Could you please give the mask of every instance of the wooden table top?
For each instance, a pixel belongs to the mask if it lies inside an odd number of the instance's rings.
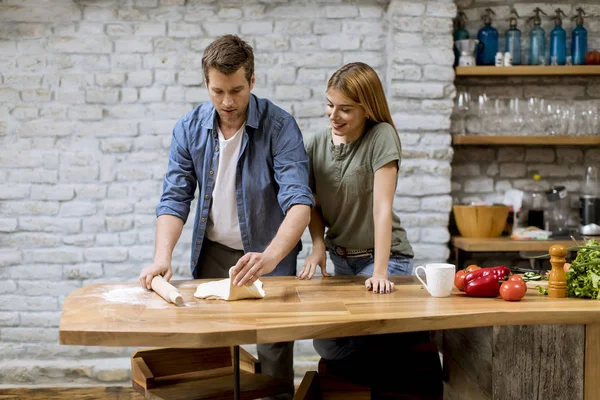
[[[506,252],[533,251],[548,252],[550,247],[557,244],[562,245],[566,248],[576,245],[572,240],[513,240],[508,237],[484,238],[468,238],[459,236],[455,236],[451,238],[453,246],[459,249],[469,252]]]
[[[414,277],[392,277],[397,285],[393,294],[374,294],[364,289],[364,277],[335,277],[300,280],[290,277],[264,277],[263,282],[267,295],[264,299],[228,302],[221,300],[201,300],[192,296],[201,280],[172,282],[180,291],[184,300],[184,306],[169,304],[153,292],[141,288],[138,283],[111,283],[90,285],[74,291],[64,301],[60,326],[60,344],[72,345],[191,347],[213,347],[343,336],[499,325],[562,324],[583,324],[600,321],[600,301],[576,299],[553,299],[530,290],[520,302],[507,302],[500,298],[471,298],[457,291],[447,298],[432,298]]]

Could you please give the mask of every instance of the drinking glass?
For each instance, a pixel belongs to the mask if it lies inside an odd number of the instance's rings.
[[[521,135],[525,124],[525,117],[523,113],[521,99],[515,97],[510,99],[509,104],[509,128],[512,134],[516,134]]]
[[[455,105],[455,112],[458,116],[457,121],[457,133],[462,134],[466,134],[467,132],[466,119],[471,107],[471,98],[470,94],[466,91],[462,91],[457,94]]]
[[[506,133],[507,129],[505,122],[508,120],[507,116],[508,116],[506,100],[502,99],[495,99],[493,103],[493,115],[491,119],[490,131],[495,134],[499,134]]]

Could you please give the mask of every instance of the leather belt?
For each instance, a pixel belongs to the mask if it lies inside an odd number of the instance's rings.
[[[339,246],[335,246],[333,250],[334,253],[341,257],[359,257],[368,255],[372,255],[374,253],[374,249],[350,249]]]

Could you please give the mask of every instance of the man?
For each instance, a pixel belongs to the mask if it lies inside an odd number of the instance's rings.
[[[251,93],[255,82],[253,49],[236,35],[225,35],[212,42],[205,50],[202,61],[205,83],[212,101],[200,105],[180,119],[174,127],[167,172],[164,179],[162,196],[156,210],[157,218],[154,262],[141,271],[139,279],[142,286],[150,290],[153,276],[162,275],[168,280],[172,277],[172,253],[189,213],[195,190],[199,185],[199,196],[193,230],[191,269],[194,278],[228,278],[230,266],[234,266],[231,278],[238,286],[251,284],[265,274],[291,276],[296,275],[296,259],[301,247],[300,237],[308,224],[314,200],[308,184],[308,158],[305,152],[301,133],[293,117],[266,99],[259,99]],[[256,345],[263,372],[293,383],[293,342]]]

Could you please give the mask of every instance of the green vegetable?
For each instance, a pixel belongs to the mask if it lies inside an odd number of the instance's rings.
[[[543,295],[547,295],[548,293],[548,289],[543,287],[540,285],[536,285],[536,287],[539,293]]]
[[[523,275],[523,279],[525,282],[532,281],[548,280],[548,277],[546,276],[542,276],[534,272],[525,272]]]
[[[600,299],[600,290],[599,286],[600,276],[600,243],[595,240],[589,240],[585,246],[579,246],[577,257],[571,264],[570,270],[566,273],[567,285],[567,296],[571,297]]]

